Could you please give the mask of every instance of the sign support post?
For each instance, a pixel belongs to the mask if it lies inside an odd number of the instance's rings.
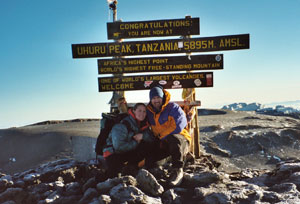
[[[191,150],[191,152],[193,152],[196,158],[199,158],[200,156],[200,137],[198,125],[198,121],[197,117],[198,117],[197,111],[197,107],[194,107],[184,106],[184,109],[186,113],[188,118],[190,118],[189,124],[188,125],[188,129],[190,134],[192,138]],[[182,91],[182,97],[184,100],[185,101],[192,102],[196,101],[195,88],[184,88]],[[191,60],[191,52],[186,53],[186,54],[189,60]],[[188,39],[190,38],[190,35],[185,35],[187,36],[182,36],[183,38]],[[184,18],[189,19],[191,18],[191,16],[187,16]],[[187,73],[190,73],[192,71],[187,71]]]
[[[113,109],[113,107],[117,107],[119,99],[124,98],[123,100],[126,100],[125,99],[125,91],[113,91],[113,93],[112,97],[109,102],[110,106],[111,104],[110,111],[111,113]],[[113,22],[116,22],[117,20],[117,0],[113,0],[110,4],[109,2],[109,10],[110,8],[113,12]],[[114,77],[120,77],[124,74],[120,73],[122,74],[114,74]],[[123,39],[120,39],[116,40],[113,41],[117,42],[121,42],[122,40]],[[115,59],[121,58],[122,57],[116,56],[112,58],[116,58]],[[121,101],[123,102],[125,101]]]

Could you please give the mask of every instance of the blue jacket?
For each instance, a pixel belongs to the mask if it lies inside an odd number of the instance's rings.
[[[108,151],[111,153],[122,153],[127,152],[133,150],[138,146],[138,142],[132,138],[132,137],[138,133],[142,133],[143,135],[143,141],[150,142],[152,142],[154,139],[153,135],[150,130],[148,123],[147,125],[140,128],[137,121],[135,120],[134,115],[131,111],[129,111],[129,115],[125,118],[122,120],[127,120],[129,123],[131,128],[128,130],[125,124],[119,123],[113,126],[113,127],[106,141],[106,146],[103,151],[104,152]]]
[[[172,134],[179,134],[183,135],[191,144],[191,137],[189,133],[185,128],[187,125],[187,119],[185,113],[179,105],[170,101],[170,93],[163,89],[164,93],[164,101],[162,107],[160,111],[156,113],[151,104],[151,101],[147,106],[147,117],[150,124],[153,132],[155,136],[161,139],[163,139],[169,135]]]

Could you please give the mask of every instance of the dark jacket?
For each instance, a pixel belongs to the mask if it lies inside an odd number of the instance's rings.
[[[104,153],[108,151],[110,153],[122,153],[133,150],[138,146],[138,142],[132,138],[132,137],[138,133],[142,133],[143,135],[143,141],[150,142],[152,142],[154,139],[153,135],[149,129],[149,127],[148,123],[144,122],[143,121],[140,125],[139,123],[140,122],[135,119],[134,113],[130,110],[128,111],[129,115],[126,118],[122,119],[128,121],[130,125],[130,128],[128,129],[125,124],[119,123],[113,126],[113,127],[106,141],[106,146],[103,151]]]

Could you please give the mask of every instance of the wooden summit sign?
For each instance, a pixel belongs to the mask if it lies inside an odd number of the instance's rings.
[[[169,36],[192,35],[199,35],[199,18],[185,18],[183,19],[172,19],[166,20],[144,21],[126,22],[122,22],[116,21],[118,22],[107,23],[107,31],[108,39],[136,38],[151,37]]]
[[[99,92],[114,91],[121,91],[128,90],[126,91],[139,90],[145,90],[149,89],[154,85],[159,84],[165,89],[191,88],[209,87],[213,87],[213,72],[202,72],[200,73],[193,73],[175,74],[169,75],[171,74],[149,75],[141,75],[113,77],[106,77],[98,78]]]
[[[126,42],[116,43],[118,42],[110,43],[80,44],[72,44],[72,50],[73,58],[85,58],[98,57],[121,56],[141,55],[162,54],[180,53],[201,52],[217,51],[226,50],[249,49],[249,34],[241,34],[239,35],[234,35],[211,37],[196,38],[184,39],[160,40],[150,41],[138,41]]]
[[[223,69],[223,54],[219,54],[217,55],[197,55],[183,56],[161,57],[139,58],[129,58],[107,59],[98,59],[98,74],[118,74],[125,73],[148,72],[158,72],[175,71],[206,70],[214,70]]]

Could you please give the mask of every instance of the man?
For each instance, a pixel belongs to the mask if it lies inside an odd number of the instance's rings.
[[[171,173],[170,180],[170,185],[175,186],[180,185],[183,177],[183,173],[184,159],[189,149],[189,145],[191,141],[191,137],[188,132],[185,128],[187,125],[187,121],[186,116],[184,112],[178,104],[170,102],[170,93],[164,90],[160,86],[156,86],[151,89],[149,94],[150,100],[149,104],[147,106],[147,117],[150,124],[153,132],[156,137],[159,138],[159,142],[155,145],[155,149],[151,150],[151,155],[146,160],[146,167],[149,168],[153,167],[156,161],[160,160],[169,156],[171,156],[173,169]]]

